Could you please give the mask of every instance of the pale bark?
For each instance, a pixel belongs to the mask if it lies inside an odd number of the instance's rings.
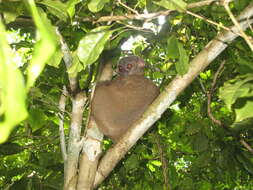
[[[102,150],[102,143],[103,135],[98,129],[97,125],[92,117],[89,116],[89,121],[86,128],[85,140],[84,141],[83,148],[80,161],[79,162],[79,172],[77,184],[77,190],[92,190],[97,169],[98,163]],[[111,80],[113,72],[112,71],[112,66],[111,62],[106,62],[99,77],[99,81],[102,81]]]
[[[69,139],[68,144],[67,155],[67,159],[66,163],[64,181],[65,181],[64,188],[66,190],[75,190],[77,185],[73,182],[77,175],[77,170],[81,146],[80,145],[80,138],[82,121],[84,106],[86,99],[86,98],[83,92],[80,92],[73,98],[72,103],[72,110],[71,121]]]
[[[77,77],[73,77],[69,75],[69,79],[71,91],[72,99],[72,109],[70,129],[67,149],[66,153],[66,144],[61,143],[62,150],[63,154],[68,154],[63,156],[64,164],[64,190],[76,190],[77,177],[77,173],[79,157],[81,149],[81,144],[82,142],[80,138],[83,114],[84,109],[84,105],[87,99],[86,95],[82,92],[78,92],[79,88],[77,80]],[[67,69],[71,67],[72,63],[72,57],[69,48],[58,30],[56,31],[60,38],[62,53],[63,51],[63,59],[65,63]],[[64,135],[62,132],[61,136]]]
[[[64,167],[66,164],[67,158],[67,154],[66,143],[64,129],[64,115],[66,103],[66,98],[68,94],[67,91],[66,87],[64,85],[63,89],[59,102],[59,107],[60,113],[58,114],[59,116],[59,127],[60,143],[61,149],[63,161],[64,161]],[[65,168],[64,171],[65,173]]]

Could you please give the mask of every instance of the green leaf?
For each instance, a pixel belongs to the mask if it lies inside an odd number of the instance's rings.
[[[206,80],[210,79],[211,75],[211,70],[206,70],[208,71],[202,72],[200,74],[200,78],[204,80]]]
[[[178,43],[179,53],[180,53],[179,62],[176,62],[176,69],[179,75],[183,75],[188,71],[189,65],[189,58],[187,54],[185,49],[184,49],[182,44],[180,43]]]
[[[80,0],[69,0],[67,3],[67,11],[71,19],[74,15],[75,13],[75,5],[79,3],[80,2],[82,1]]]
[[[39,76],[43,69],[46,63],[53,55],[56,49],[58,36],[56,35],[54,27],[52,26],[50,22],[47,18],[47,15],[41,11],[38,11],[35,4],[33,0],[29,0],[31,1],[28,1],[31,9],[32,16],[39,33],[39,38],[38,36],[37,42],[34,49],[34,53],[31,61],[28,67],[27,82],[27,88],[30,88],[34,83],[37,77]],[[42,52],[46,52],[44,53],[42,55]]]
[[[153,72],[153,77],[156,79],[162,79],[164,76],[164,74],[160,72]]]
[[[174,59],[178,58],[180,57],[180,53],[178,47],[178,43],[179,43],[176,37],[174,36],[176,35],[172,35],[168,40],[167,43],[168,47],[167,45],[167,54],[169,58]]]
[[[0,45],[1,43],[0,50],[0,116],[4,115],[0,123],[0,144],[6,141],[13,128],[27,117],[26,105],[25,104],[26,97],[25,86],[23,77],[21,73],[15,64],[15,62],[12,58],[13,56],[10,48],[6,40],[6,33],[4,27],[0,21]]]
[[[63,54],[60,48],[58,48],[58,49],[48,61],[47,64],[52,66],[58,68],[59,64],[60,64],[63,57]]]
[[[253,95],[253,87],[251,81],[253,81],[253,76],[248,74],[249,75],[240,76],[236,78],[225,83],[223,87],[219,89],[219,96],[225,103],[229,110],[231,110],[231,106],[235,103],[238,98],[248,97],[252,97]]]
[[[72,55],[72,59],[73,58],[71,66],[69,67],[67,73],[68,71],[68,73],[71,77],[75,77],[78,73],[79,72],[83,70],[83,66],[78,58],[77,54],[75,51]]]
[[[177,73],[180,75],[181,75],[185,74],[188,70],[189,64],[189,58],[187,54],[185,49],[183,47],[182,42],[181,44],[173,34],[168,40],[167,43],[168,47],[167,52],[167,56],[172,59],[178,59],[178,60],[175,64]]]
[[[41,127],[47,122],[46,119],[45,114],[39,109],[37,108],[35,109],[36,108],[29,110],[29,114],[28,121],[32,129],[32,131],[34,131],[40,128]]]
[[[125,167],[129,170],[138,168],[139,165],[138,158],[136,154],[132,154],[126,161],[124,165],[125,165]]]
[[[94,13],[98,12],[103,9],[105,4],[109,2],[111,0],[91,0],[88,5],[89,10]]]
[[[253,69],[253,65],[251,61],[239,56],[238,55],[237,62],[238,62],[240,66],[247,66],[251,71],[252,73]]]
[[[148,163],[146,164],[148,168],[151,172],[155,172],[156,170],[156,168],[150,163]]]
[[[68,15],[66,11],[67,10],[67,6],[63,3],[62,2],[57,0],[58,1],[47,0],[43,0],[39,2],[37,2],[44,5],[48,8],[49,12],[65,22],[67,21],[68,17]]]
[[[111,26],[102,26],[94,29],[84,37],[80,40],[77,51],[78,58],[81,60],[84,66],[84,68],[88,65],[93,63],[96,61],[103,50],[106,43],[109,39],[112,33],[112,31],[108,30],[110,27]]]
[[[18,16],[23,15],[25,14],[26,10],[25,4],[21,1],[1,1],[0,6],[0,12],[3,13],[5,23],[7,24],[15,20]]]
[[[156,166],[161,166],[162,165],[161,161],[155,160],[151,161],[150,163]]]
[[[235,122],[239,122],[245,119],[253,117],[253,101],[246,101],[246,104],[239,108],[235,108],[236,118]]]
[[[162,0],[158,2],[154,1],[153,2],[158,5],[170,10],[176,10],[180,12],[184,12],[186,9],[187,3],[183,2],[185,1],[179,0]]]

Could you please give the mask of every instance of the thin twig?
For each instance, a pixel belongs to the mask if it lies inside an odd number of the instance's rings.
[[[240,143],[250,152],[253,154],[253,149],[244,139],[240,139]]]
[[[237,32],[233,31],[228,27],[224,26],[221,24],[215,22],[211,20],[197,14],[187,10],[186,13],[200,19],[205,21],[216,26],[221,28],[227,31],[229,31],[240,36],[241,36],[241,34]]]
[[[229,2],[226,0],[225,0],[223,4],[223,5],[229,16],[234,24],[238,29],[240,33],[241,37],[243,37],[246,42],[249,46],[252,52],[253,50],[253,44],[252,44],[250,39],[242,29],[240,25],[231,11],[229,7]]]
[[[59,101],[59,107],[60,113],[58,114],[59,116],[59,129],[60,141],[62,156],[64,163],[67,159],[66,142],[65,140],[64,127],[64,117],[63,113],[65,112],[66,98],[68,94],[67,91],[66,86],[63,86],[63,90]]]
[[[187,5],[187,9],[195,8],[204,6],[209,5],[214,2],[220,3],[219,2],[219,0],[203,0],[205,1],[194,2],[196,3],[191,3]]]
[[[95,20],[96,24],[98,22],[117,21],[130,20],[141,20],[152,19],[156,18],[160,16],[165,16],[169,15],[172,11],[173,10],[165,10],[167,11],[162,11],[154,13],[144,14],[140,14],[136,15],[131,14],[123,16],[122,15],[118,16],[105,16],[98,18],[100,19]],[[82,21],[86,21],[88,20],[84,20]],[[90,21],[89,19],[88,21]]]
[[[144,32],[153,33],[152,30],[143,28],[141,27],[136,26],[127,24],[119,21],[116,21],[116,22],[125,26],[128,28],[134,29],[135,30]]]
[[[225,61],[223,61],[219,67],[216,73],[215,73],[211,88],[212,92],[214,90],[217,80],[220,76],[222,70],[223,70],[225,63]]]
[[[197,78],[200,84],[201,88],[204,94],[205,92],[206,94],[206,90],[204,85],[203,84],[202,80],[198,77]]]
[[[187,9],[195,8],[209,5],[214,2],[220,4],[220,0],[202,0],[202,1],[191,3],[187,5]],[[230,2],[233,1],[235,0],[233,0],[226,0]]]
[[[88,18],[86,17],[84,18],[79,19],[84,22],[94,22],[96,23],[101,22],[116,21],[133,20],[141,20],[154,19],[160,16],[165,16],[169,15],[172,11],[173,10],[168,10],[164,11],[160,11],[155,13],[141,14],[129,14],[124,16],[122,15],[108,16],[104,16],[97,18]]]
[[[212,96],[217,80],[220,72],[224,66],[225,65],[225,61],[223,61],[221,65],[219,67],[216,73],[215,73],[211,87],[211,88],[207,93],[207,111],[208,115],[213,122],[218,125],[223,127],[223,125],[221,121],[216,119],[212,114],[211,107]]]
[[[115,39],[121,34],[127,31],[131,31],[133,29],[126,29],[122,30],[115,35],[111,37],[110,41],[111,39],[111,41]]]
[[[211,107],[212,95],[214,91],[217,80],[218,79],[221,72],[225,64],[225,61],[223,61],[221,65],[219,67],[214,76],[213,81],[211,87],[211,88],[207,94],[207,110],[209,118],[216,124],[221,127],[228,130],[228,126],[224,125],[221,121],[216,119],[212,114]],[[250,152],[253,154],[253,150],[252,148],[244,139],[240,138],[239,142]]]
[[[253,33],[253,27],[251,26],[249,17],[248,16],[247,21],[250,29]]]
[[[141,14],[140,14],[135,10],[131,8],[124,4],[119,0],[119,4],[130,10],[130,11],[135,13],[134,15],[130,14],[125,16],[119,15],[121,16],[103,16],[99,18],[82,18],[81,20],[84,22],[103,22],[114,21],[133,20],[139,20],[154,19],[160,16],[166,16],[170,14],[173,10],[160,11],[155,13]],[[219,2],[219,0],[204,0],[202,1],[188,4],[186,9],[190,9],[198,7],[206,6],[214,2]]]
[[[129,10],[135,14],[139,15],[137,14],[140,14],[135,10],[125,4],[121,2],[121,0],[116,1],[122,6]]]

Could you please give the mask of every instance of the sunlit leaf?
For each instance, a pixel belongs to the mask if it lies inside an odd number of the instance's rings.
[[[246,101],[245,105],[243,105],[243,106],[239,108],[235,108],[236,118],[236,120],[234,121],[239,122],[243,120],[248,118],[253,117],[253,101]]]
[[[176,10],[182,12],[186,9],[187,4],[184,1],[180,0],[162,0],[158,2],[154,1],[153,2],[158,5],[170,10]]]
[[[66,22],[68,18],[68,15],[66,11],[67,10],[67,6],[65,4],[60,1],[56,0],[57,1],[47,0],[41,0],[43,1],[39,1],[39,3],[45,5],[48,9],[50,13],[51,13],[60,19]]]
[[[96,61],[103,50],[106,42],[108,41],[112,33],[111,29],[110,31],[110,26],[103,26],[96,28],[93,30],[80,40],[79,45],[77,51],[78,58],[81,60],[84,66],[84,68],[88,65],[93,63]]]
[[[249,97],[253,96],[253,86],[251,81],[253,81],[253,76],[251,75],[244,75],[246,76],[241,76],[227,82],[224,85],[219,91],[219,97],[224,101],[228,108],[229,109],[231,110],[231,106],[235,103],[238,98]]]
[[[150,162],[152,163],[152,164],[156,166],[161,166],[162,165],[161,161],[155,160]]]
[[[63,54],[60,48],[58,48],[58,49],[48,61],[47,64],[55,67],[58,68],[59,64],[60,64],[63,57]]]
[[[201,79],[206,80],[210,78],[211,76],[211,70],[206,70],[208,71],[202,72],[200,73],[200,77]]]
[[[152,164],[148,163],[147,162],[147,166],[150,171],[155,172],[156,170],[156,169]]]
[[[79,3],[80,2],[82,1],[80,0],[69,0],[67,3],[67,11],[71,19],[74,15],[75,13],[75,5]]]
[[[88,5],[89,10],[94,13],[98,12],[103,9],[105,4],[109,2],[111,0],[91,0]]]
[[[54,29],[50,22],[47,18],[47,15],[41,11],[38,11],[35,4],[33,0],[30,0],[29,3],[34,21],[39,33],[38,39],[34,49],[34,53],[31,61],[29,65],[28,70],[27,88],[30,88],[34,83],[37,77],[39,76],[43,69],[46,63],[53,55],[55,51],[57,44],[57,39],[58,39]],[[43,54],[41,53],[44,52]]]
[[[1,43],[0,50],[0,114],[3,115],[3,119],[0,123],[0,144],[6,141],[9,135],[13,128],[27,117],[26,105],[25,104],[26,97],[24,80],[22,74],[16,66],[15,62],[11,59],[12,57],[11,50],[6,40],[6,34],[3,26],[0,21],[0,45]]]

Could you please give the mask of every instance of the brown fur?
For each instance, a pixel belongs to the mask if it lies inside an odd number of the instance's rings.
[[[95,91],[91,107],[91,115],[95,120],[99,128],[103,134],[111,138],[115,142],[119,141],[118,140],[127,130],[144,112],[147,108],[159,94],[159,90],[152,81],[146,78],[142,75],[130,75],[126,76],[119,76],[115,79],[111,81],[105,81],[98,84]]]

